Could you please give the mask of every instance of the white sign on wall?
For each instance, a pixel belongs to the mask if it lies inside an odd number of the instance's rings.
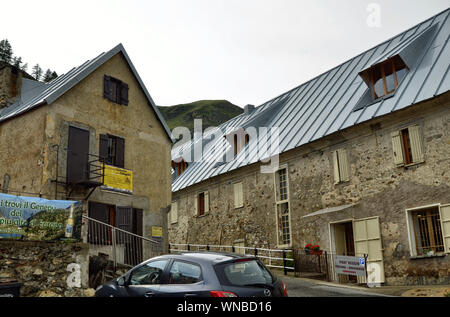
[[[334,256],[334,266],[336,274],[341,274],[357,276],[366,276],[366,271],[365,258],[356,257],[350,256]]]

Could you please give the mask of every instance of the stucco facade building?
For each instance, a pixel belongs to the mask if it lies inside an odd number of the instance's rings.
[[[368,255],[369,283],[390,285],[419,284],[444,284],[450,282],[450,109],[448,49],[449,23],[447,10],[317,77],[258,107],[247,106],[245,113],[227,122],[199,140],[176,147],[172,152],[173,164],[188,164],[174,171],[172,210],[168,215],[170,243],[181,243],[300,249],[308,243],[319,244],[323,250],[340,255]],[[242,132],[251,128],[276,128],[276,137],[262,139],[261,132],[244,138]],[[272,173],[261,173],[261,166],[267,165],[264,159],[279,157],[279,163]],[[198,143],[203,145],[203,160],[193,161],[189,159]],[[277,147],[266,157],[256,155],[261,144]],[[222,160],[231,153],[232,160]]]
[[[102,54],[48,83],[42,83],[22,78],[13,67],[5,66],[0,72],[2,86],[1,95],[5,96],[0,107],[0,191],[14,195],[31,195],[49,199],[79,200],[84,202],[86,215],[105,223],[145,237],[152,237],[152,227],[161,227],[166,239],[166,229],[165,216],[171,201],[170,151],[172,143],[169,130],[121,43],[111,50]],[[101,177],[105,176],[101,167],[103,163],[124,172],[130,181],[125,188],[118,186],[106,186]]]

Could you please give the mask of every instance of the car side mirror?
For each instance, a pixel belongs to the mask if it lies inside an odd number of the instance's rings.
[[[128,285],[127,280],[125,276],[122,276],[118,278],[117,283],[120,286],[126,286]]]

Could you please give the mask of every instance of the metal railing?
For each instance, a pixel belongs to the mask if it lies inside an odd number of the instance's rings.
[[[90,245],[89,250],[90,256],[102,254],[107,255],[109,259],[113,262],[115,268],[118,264],[132,267],[148,259],[162,254],[163,249],[161,243],[157,241],[126,231],[86,216],[82,217],[87,223],[87,241]]]
[[[183,244],[169,244],[169,253],[175,252],[209,251],[223,253],[236,253],[244,255],[251,255],[255,256],[268,267],[282,269],[287,276],[288,271],[294,271],[295,267],[294,262],[293,250],[289,249],[273,249],[252,247],[216,245]]]

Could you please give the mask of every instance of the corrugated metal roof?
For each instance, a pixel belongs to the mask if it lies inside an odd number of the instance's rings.
[[[215,130],[217,137],[210,141],[211,132],[201,140],[203,145],[206,138],[209,142],[204,149],[204,160],[199,162],[191,162],[185,172],[174,180],[172,190],[175,192],[210,178],[259,161],[261,157],[258,153],[258,142],[271,142],[259,139],[249,144],[245,151],[241,151],[233,161],[221,164],[216,163],[231,147],[224,137],[228,129],[248,126],[251,122],[266,123],[268,128],[279,128],[280,148],[272,150],[272,154],[282,153],[309,143],[341,130],[434,97],[448,91],[450,87],[449,65],[450,57],[450,47],[448,43],[450,30],[449,9],[431,18],[388,40],[295,88],[259,106],[250,115],[242,114],[223,124]],[[363,70],[389,57],[405,52],[408,47],[415,60],[414,64],[393,95],[377,100],[355,111],[355,107],[367,91],[368,87],[359,74]],[[183,150],[191,152],[194,144],[200,144],[198,140],[173,149],[172,157],[177,158]],[[420,50],[416,48],[420,40]],[[247,155],[247,160],[242,159]]]
[[[145,94],[158,119],[163,126],[169,138],[173,141],[170,130],[146,88],[122,44],[120,44],[109,51],[101,54],[92,60],[87,61],[78,67],[72,69],[65,74],[60,76],[48,83],[30,83],[27,79],[23,79],[23,90],[20,99],[11,105],[0,110],[0,122],[7,120],[11,118],[22,114],[34,108],[44,104],[51,104],[69,90],[118,53],[122,53],[135,77]]]

